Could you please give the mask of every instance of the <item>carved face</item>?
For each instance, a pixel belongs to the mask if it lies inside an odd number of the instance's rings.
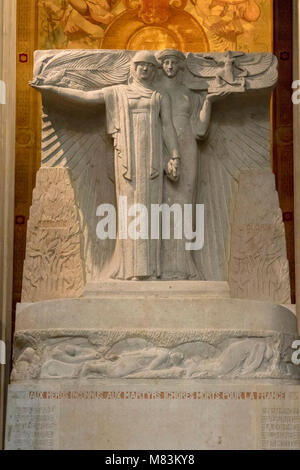
[[[169,78],[172,78],[176,76],[178,72],[181,68],[181,65],[180,60],[175,57],[170,57],[172,56],[165,58],[162,65],[164,71]]]
[[[136,76],[138,80],[144,80],[146,81],[152,79],[155,66],[151,63],[145,62],[137,62],[135,66],[135,70]]]

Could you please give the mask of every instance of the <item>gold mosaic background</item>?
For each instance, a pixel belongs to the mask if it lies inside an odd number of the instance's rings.
[[[40,98],[38,93],[29,87],[28,83],[32,76],[34,50],[39,49],[90,48],[121,49],[162,49],[170,46],[185,51],[208,51],[241,50],[247,52],[273,51],[273,0],[18,0],[17,35],[17,123],[16,146],[16,181],[14,279],[14,302],[20,301],[23,261],[25,256],[26,234],[26,225],[29,215],[32,191],[35,183],[35,176],[40,164]]]
[[[267,0],[39,0],[39,23],[38,44],[40,49],[63,48],[112,48],[135,49],[159,49],[167,47],[175,47],[182,50],[197,51],[208,49],[212,51],[223,51],[229,49],[238,49],[251,52],[272,51],[272,0]]]

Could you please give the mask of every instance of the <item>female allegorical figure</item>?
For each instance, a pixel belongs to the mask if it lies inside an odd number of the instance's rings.
[[[172,49],[168,49],[156,54],[156,58],[161,65],[163,72],[159,88],[168,93],[171,100],[173,123],[177,133],[181,157],[181,168],[179,181],[174,185],[165,180],[163,201],[170,205],[179,203],[183,210],[184,204],[191,204],[195,207],[197,192],[197,182],[199,153],[197,145],[197,139],[203,139],[206,135],[210,124],[212,103],[216,98],[215,94],[208,94],[203,104],[200,96],[192,91],[182,84],[182,73],[185,67],[185,56],[182,52]],[[163,268],[162,277],[172,279],[204,279],[203,275],[197,268],[191,251],[186,250],[186,244],[187,240],[183,237],[182,239],[174,239],[163,241]]]
[[[158,64],[153,54],[142,51],[135,54],[131,64],[131,72],[128,85],[116,85],[101,90],[91,91],[84,91],[51,86],[34,86],[39,89],[57,93],[61,97],[80,103],[105,104],[107,119],[107,131],[113,137],[115,153],[115,178],[117,202],[117,211],[124,228],[128,225],[127,213],[119,203],[121,197],[127,197],[127,205],[128,209],[135,204],[143,204],[151,216],[151,204],[162,204],[164,168],[170,180],[177,180],[179,176],[179,147],[176,132],[172,123],[170,99],[168,95],[158,92],[153,88],[152,83],[156,75]],[[161,260],[160,239],[151,240],[150,220],[148,219],[149,233],[144,236],[138,236],[134,239],[123,234],[123,229],[119,225],[114,255],[106,272],[107,277],[119,279],[154,279],[161,276]],[[164,155],[164,146],[167,150],[167,155]]]

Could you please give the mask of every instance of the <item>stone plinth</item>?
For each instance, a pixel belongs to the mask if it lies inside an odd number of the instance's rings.
[[[157,379],[230,379],[234,378],[295,380],[300,378],[300,369],[290,361],[293,353],[292,344],[297,338],[296,317],[289,309],[283,306],[265,302],[236,299],[220,296],[220,292],[228,292],[224,283],[214,289],[212,284],[210,292],[205,292],[202,282],[191,282],[189,291],[189,282],[176,283],[136,282],[126,283],[119,290],[117,282],[107,283],[106,290],[93,288],[98,297],[91,297],[91,288],[85,298],[47,301],[18,305],[15,337],[13,381],[75,379],[80,382],[86,379],[122,378]]]
[[[168,282],[155,282],[150,281],[140,282],[113,281],[108,283],[87,286],[86,297],[74,299],[65,299],[19,304],[17,308],[16,330],[74,329],[93,328],[99,329],[116,328],[155,328],[184,329],[221,329],[256,331],[263,330],[294,334],[296,330],[296,317],[287,307],[265,302],[229,298],[228,284],[224,282],[195,282],[190,281]],[[206,285],[211,288],[205,289]]]
[[[140,297],[175,298],[181,297],[194,298],[230,298],[230,291],[228,282],[224,281],[194,281],[190,280],[186,281],[140,281],[136,282],[128,281],[113,281],[91,282],[86,285],[83,295],[83,297],[93,298],[114,297],[127,297],[132,295],[136,297]]]
[[[229,298],[227,283],[209,283],[206,291],[202,282],[149,282],[114,282],[87,286],[84,297],[76,299],[52,300],[18,305],[14,351],[14,365],[9,393],[6,449],[257,449],[280,448],[300,449],[300,432],[299,428],[300,406],[299,391],[300,368],[292,363],[292,345],[297,336],[295,315],[289,308],[271,303]]]

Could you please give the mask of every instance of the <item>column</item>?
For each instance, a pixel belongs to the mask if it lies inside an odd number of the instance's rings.
[[[15,117],[16,95],[16,56],[16,0],[0,0],[0,72],[1,88],[4,92],[4,81],[6,90],[5,105],[3,92],[0,107],[0,340],[6,343],[6,366],[0,365],[0,449],[3,444],[5,411],[6,391],[9,375],[11,332],[12,279],[13,275],[13,239],[14,217],[14,177],[15,145]]]

